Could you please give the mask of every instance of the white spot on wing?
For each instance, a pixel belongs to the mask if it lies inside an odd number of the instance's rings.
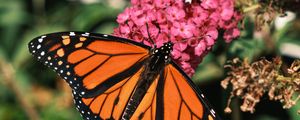
[[[41,47],[41,45],[39,45],[38,44],[37,49],[40,49]]]
[[[43,57],[45,54],[45,52],[43,51],[40,53]]]
[[[201,94],[201,97],[204,98],[204,96],[205,95]]]
[[[211,111],[214,115],[215,113],[215,112],[212,108]]]
[[[89,33],[85,32],[87,33],[82,34],[82,36],[89,36],[90,33]]]
[[[70,35],[71,36],[75,36],[75,32],[70,32],[69,36]]]
[[[38,39],[39,42],[42,43],[43,42],[43,38]]]
[[[216,118],[215,113],[215,112],[212,108],[210,111],[214,118],[215,116]]]

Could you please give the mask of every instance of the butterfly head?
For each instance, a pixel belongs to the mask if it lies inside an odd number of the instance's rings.
[[[152,54],[156,57],[161,59],[165,59],[163,60],[167,63],[169,60],[170,62],[170,56],[171,52],[173,49],[173,43],[169,41],[169,42],[162,44],[164,45],[158,48],[154,48]]]

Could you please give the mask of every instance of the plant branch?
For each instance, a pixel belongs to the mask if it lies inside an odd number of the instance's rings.
[[[17,81],[15,77],[15,71],[13,67],[10,63],[3,61],[5,60],[0,59],[0,74],[2,74],[3,78],[3,84],[7,86],[9,90],[10,89],[15,95],[18,102],[19,101],[20,104],[26,113],[30,120],[39,120],[39,117],[37,112],[29,101],[29,98],[23,93],[16,81]]]

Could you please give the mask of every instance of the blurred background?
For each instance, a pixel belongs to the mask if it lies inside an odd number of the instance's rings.
[[[29,53],[27,47],[27,43],[33,38],[42,34],[63,31],[84,31],[111,34],[115,26],[117,28],[116,17],[125,7],[129,5],[129,0],[0,0],[0,101],[0,120],[23,120],[27,119],[36,120],[78,120],[82,119],[74,106],[70,90],[68,86],[54,72],[35,60]],[[251,62],[259,59],[263,57],[270,59],[276,56],[282,56],[286,62],[292,61],[300,57],[300,25],[299,12],[298,8],[294,8],[289,12],[285,12],[284,16],[274,15],[269,11],[262,11],[259,15],[256,10],[255,14],[245,11],[244,21],[241,24],[241,37],[229,44],[225,44],[220,41],[206,57],[197,69],[196,73],[193,77],[194,82],[199,86],[215,109],[220,116],[225,119],[238,120],[299,120],[300,118],[296,111],[300,109],[300,103],[290,109],[283,109],[280,102],[269,101],[267,97],[263,98],[256,106],[256,110],[253,114],[246,112],[241,112],[239,106],[241,101],[234,98],[231,106],[233,113],[224,115],[224,111],[230,90],[225,90],[220,86],[220,82],[225,78],[226,72],[224,69],[225,62],[235,57],[246,58]],[[237,0],[242,9],[244,2],[250,0]],[[255,2],[260,2],[260,0],[252,0]]]

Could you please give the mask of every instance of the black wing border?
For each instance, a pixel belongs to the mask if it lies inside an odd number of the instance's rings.
[[[59,36],[68,35],[72,32],[76,34],[73,36],[77,36],[79,35],[83,37],[90,37],[96,39],[102,39],[116,41],[120,42],[133,44],[144,48],[150,50],[151,50],[151,47],[135,41],[131,39],[124,38],[112,35],[106,34],[95,33],[76,31],[66,31],[62,32],[55,32],[41,35],[37,37],[36,37],[30,41],[38,40],[37,39],[41,38],[41,36]],[[84,36],[85,35],[87,36]]]

